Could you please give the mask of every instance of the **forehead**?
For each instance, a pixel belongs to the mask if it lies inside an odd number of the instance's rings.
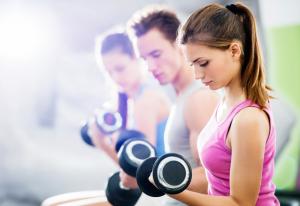
[[[109,68],[113,67],[117,65],[127,64],[132,60],[133,60],[129,55],[125,53],[120,50],[112,50],[107,53],[102,55],[102,60],[105,67]]]
[[[137,38],[137,46],[139,51],[141,55],[145,55],[149,53],[154,50],[163,49],[172,45],[170,41],[163,35],[164,34],[157,29],[155,28],[148,31],[148,32]]]
[[[200,57],[206,57],[212,55],[212,54],[214,51],[215,50],[207,46],[197,43],[188,43],[180,46],[188,60],[192,61],[193,60]]]
[[[117,48],[111,50],[104,54],[102,54],[103,61],[104,60],[106,60],[116,58],[130,58],[130,55],[122,51],[122,49],[118,47],[115,47]]]

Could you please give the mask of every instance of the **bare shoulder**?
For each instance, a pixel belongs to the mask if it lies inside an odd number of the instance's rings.
[[[265,126],[263,125],[268,126],[269,123],[269,119],[267,114],[266,113],[266,112],[259,108],[253,107],[248,107],[243,109],[236,115],[236,116],[234,119],[235,124],[242,126],[254,126],[256,125]]]
[[[193,129],[196,131],[201,131],[201,130],[206,124],[210,118],[217,105],[219,98],[218,94],[212,91],[205,89],[199,89],[192,94],[188,97],[184,106],[184,116],[186,123],[191,130]]]
[[[158,120],[159,121],[166,118],[168,115],[170,110],[171,104],[171,103],[169,99],[165,93],[159,89],[154,89],[150,88],[150,89],[145,90],[141,96],[136,100],[135,105],[135,111],[136,115],[143,116],[148,115],[148,117],[153,116],[155,116]]]
[[[159,104],[163,102],[168,102],[169,100],[167,96],[164,92],[159,89],[152,88],[144,91],[142,95],[140,97],[138,101],[142,103],[142,104],[149,105],[154,105]]]
[[[200,89],[196,91],[189,96],[186,101],[186,108],[190,108],[191,109],[196,108],[202,110],[204,110],[208,108],[215,108],[218,102],[220,97],[219,96],[215,91],[212,91],[208,89]]]
[[[269,124],[269,118],[265,111],[255,107],[248,107],[243,109],[237,114],[232,123],[232,128],[235,132],[237,134],[243,134],[243,136],[247,135],[251,135],[259,137],[263,136],[264,138],[262,139],[266,140],[268,136],[270,127]]]

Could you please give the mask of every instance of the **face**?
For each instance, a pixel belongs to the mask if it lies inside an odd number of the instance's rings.
[[[148,31],[148,32],[137,39],[137,47],[140,55],[145,61],[148,67],[148,69],[159,82],[162,85],[174,82],[182,66],[182,57],[179,49],[175,42],[171,42],[167,39],[165,37],[158,29],[152,29]]]
[[[195,78],[200,80],[207,86],[211,89],[215,90],[224,87],[228,86],[232,83],[240,80],[240,66],[241,68],[240,59],[240,54],[235,50],[237,45],[233,46],[226,50],[222,50],[213,48],[206,46],[194,43],[188,43],[182,46],[183,52],[186,59],[194,70],[195,74]]]
[[[120,49],[115,49],[103,55],[102,56],[103,65],[114,82],[118,85],[120,90],[125,92],[129,92],[133,90],[136,86],[141,78],[141,68],[139,68],[137,59],[128,55],[128,54],[123,53]]]

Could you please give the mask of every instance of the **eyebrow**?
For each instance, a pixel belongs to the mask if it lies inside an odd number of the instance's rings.
[[[203,57],[199,57],[197,58],[191,62],[193,64],[197,62],[198,60],[203,59]]]

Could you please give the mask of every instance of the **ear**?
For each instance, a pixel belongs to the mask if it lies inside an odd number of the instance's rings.
[[[232,57],[239,60],[242,54],[242,48],[240,42],[235,41],[233,42],[232,42],[229,48],[230,54],[231,52]]]

